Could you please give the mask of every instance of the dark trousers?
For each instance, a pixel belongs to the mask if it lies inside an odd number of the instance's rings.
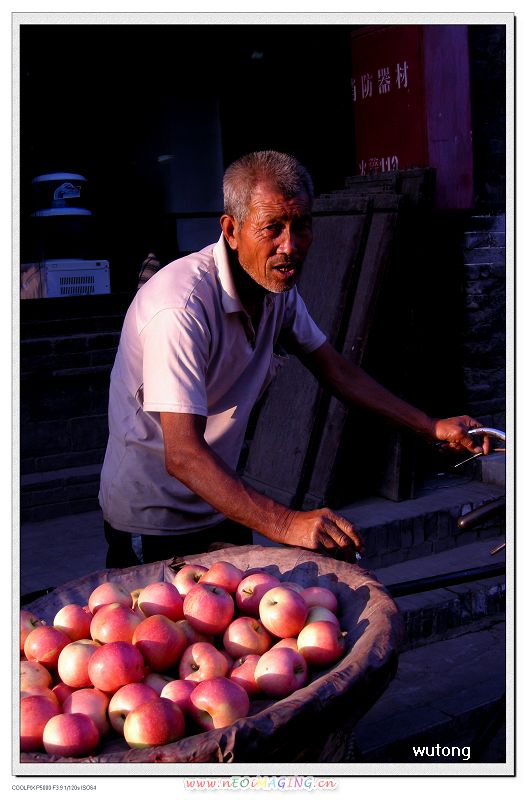
[[[225,520],[219,524],[196,531],[190,534],[170,535],[141,535],[142,555],[141,562],[132,547],[132,534],[114,529],[110,524],[104,521],[104,533],[108,546],[106,561],[106,568],[121,568],[183,556],[194,553],[206,552],[211,545],[218,542],[235,545],[247,545],[252,544],[252,530],[230,520]]]

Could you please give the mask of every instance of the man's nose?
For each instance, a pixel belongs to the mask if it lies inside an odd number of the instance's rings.
[[[278,248],[278,252],[290,255],[297,251],[297,239],[293,231],[286,229],[285,228],[281,235],[280,242]]]

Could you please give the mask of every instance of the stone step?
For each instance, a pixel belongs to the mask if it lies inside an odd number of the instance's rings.
[[[354,731],[361,761],[371,763],[405,763],[420,764],[423,771],[433,762],[440,761],[462,765],[469,763],[478,763],[483,755],[480,736],[481,730],[504,712],[506,684],[506,625],[502,619],[492,618],[487,620],[486,627],[476,631],[454,635],[447,639],[401,653],[397,675],[384,694],[358,724]],[[417,756],[413,748],[435,746],[435,754]],[[501,751],[496,759],[510,761],[513,754]],[[441,754],[437,756],[437,745],[444,749]],[[446,746],[457,750],[444,750]]]
[[[468,232],[489,231],[502,232],[506,230],[506,214],[499,214],[475,215],[469,218],[469,228]]]
[[[358,501],[339,509],[339,513],[351,521],[363,537],[366,547],[366,555],[361,564],[375,570],[410,560],[440,553],[476,541],[504,536],[504,515],[500,514],[469,530],[460,530],[456,524],[459,517],[489,502],[503,497],[505,493],[501,486],[483,482],[462,474],[457,475],[445,474],[432,479],[419,489],[414,499],[396,502],[376,497]]]
[[[491,556],[491,550],[502,543],[503,539],[497,538],[479,541],[419,559],[413,559],[382,569],[374,570],[377,577],[392,592],[398,606],[404,617],[406,636],[401,649],[406,650],[448,637],[455,631],[478,628],[487,618],[504,614],[506,605],[505,571],[505,549]],[[478,569],[482,571],[489,568],[501,573],[488,578],[480,577],[475,580],[454,579],[455,575]],[[419,581],[423,587],[425,582],[437,576],[445,576],[442,582],[446,585],[424,591],[417,591]]]
[[[110,331],[70,336],[66,335],[43,338],[34,338],[21,341],[20,346],[21,368],[21,378],[38,374],[51,377],[61,370],[68,369],[79,369],[109,365],[113,365],[120,337],[120,331]]]

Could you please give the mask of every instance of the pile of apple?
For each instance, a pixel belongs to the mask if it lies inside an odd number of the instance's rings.
[[[341,630],[336,593],[321,586],[306,587],[279,579],[259,568],[243,571],[228,561],[216,561],[210,568],[186,563],[170,581],[156,581],[131,592],[113,580],[101,583],[90,594],[85,605],[70,603],[61,608],[50,623],[38,618],[27,610],[21,609],[20,720],[20,746],[22,752],[43,751],[53,756],[82,758],[92,754],[111,739],[123,738],[130,749],[166,745],[193,733],[224,727],[249,714],[250,701],[258,697],[280,699],[305,686],[314,671],[327,667],[344,655],[346,634]]]

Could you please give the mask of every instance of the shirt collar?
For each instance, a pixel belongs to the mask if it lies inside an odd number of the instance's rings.
[[[232,272],[229,260],[226,241],[222,233],[220,238],[214,247],[213,252],[214,260],[217,267],[219,281],[221,292],[221,299],[223,308],[226,313],[232,313],[245,311],[236,289]]]

